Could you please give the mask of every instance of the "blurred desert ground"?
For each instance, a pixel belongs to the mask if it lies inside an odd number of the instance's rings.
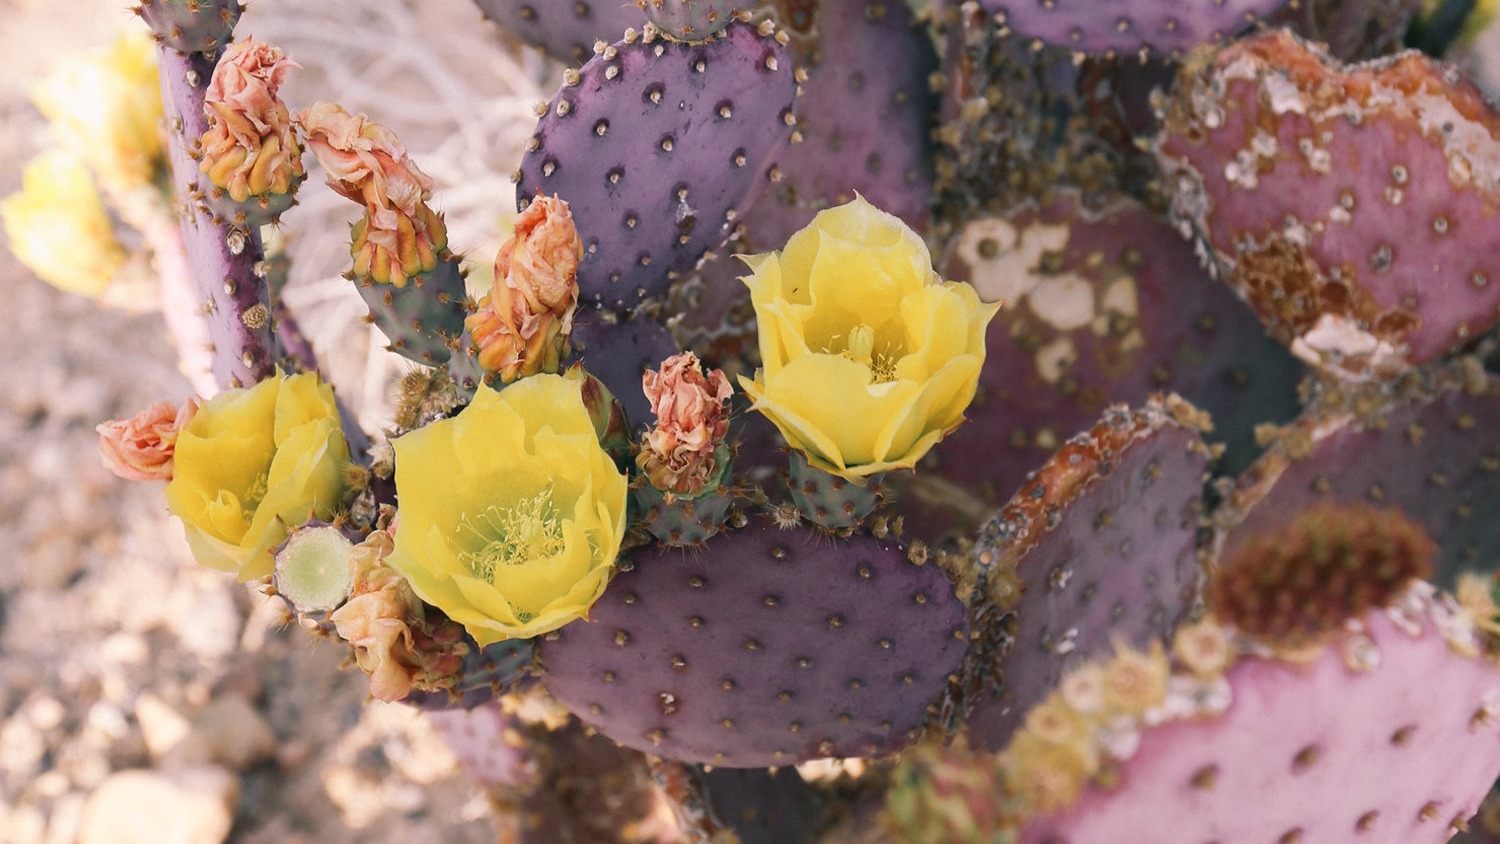
[[[456,771],[454,759],[421,717],[403,707],[368,703],[363,674],[338,670],[344,648],[278,625],[279,608],[220,573],[193,566],[156,484],[119,482],[100,467],[93,428],[98,422],[189,394],[158,315],[108,311],[39,282],[0,247],[0,359],[10,361],[0,379],[0,531],[10,552],[0,556],[0,844],[214,844],[491,843],[497,836],[485,802]],[[528,106],[556,88],[558,70],[510,44],[465,0],[254,0],[238,31],[279,44],[303,66],[283,92],[293,109],[330,98],[395,128],[438,184],[436,206],[447,213],[455,246],[489,260],[514,196],[508,178],[533,123]],[[335,277],[347,265],[346,234],[355,207],[325,189],[315,171],[285,221],[293,261],[290,300],[343,393],[369,429],[378,427],[396,365],[372,346],[357,295]],[[138,25],[122,0],[0,0],[0,196],[18,190],[23,162],[53,142],[25,93],[56,58],[108,45],[122,28]],[[1500,33],[1492,29],[1474,53],[1500,56]]]
[[[10,362],[0,380],[0,528],[9,552],[0,556],[0,842],[7,844],[218,844],[493,842],[496,835],[486,802],[457,772],[453,757],[420,716],[403,707],[368,702],[363,674],[338,670],[344,648],[278,625],[279,609],[224,574],[195,567],[163,502],[161,484],[120,482],[101,468],[93,429],[97,422],[189,395],[158,314],[109,311],[39,282],[0,246],[0,357]],[[464,0],[252,0],[238,31],[278,44],[303,65],[282,93],[293,109],[332,99],[394,127],[438,186],[437,207],[447,213],[455,247],[492,257],[514,197],[509,178],[533,122],[528,107],[557,86],[557,71],[531,52],[514,48]],[[285,221],[294,267],[288,296],[348,399],[369,427],[378,426],[395,366],[371,345],[357,294],[335,277],[347,266],[347,229],[356,207],[325,189],[315,171]],[[54,143],[26,94],[58,57],[107,46],[126,27],[141,26],[122,0],[0,0],[0,196],[18,190],[24,161]]]

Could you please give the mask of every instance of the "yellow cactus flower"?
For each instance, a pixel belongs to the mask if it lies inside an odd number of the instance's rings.
[[[759,347],[764,365],[752,379],[739,379],[756,407],[776,425],[790,445],[806,454],[810,465],[860,484],[870,475],[897,468],[910,468],[958,423],[975,394],[985,354],[985,328],[1000,306],[984,304],[968,284],[942,281],[933,270],[929,252],[920,237],[897,218],[860,199],[820,213],[779,252],[744,258],[753,273],[746,277],[759,325]]]
[[[62,290],[98,298],[126,261],[126,252],[117,240],[108,215],[87,168],[77,159],[61,150],[38,155],[23,171],[23,190],[0,201],[0,215],[13,253],[37,276]]]
[[[504,639],[535,637],[583,616],[605,590],[624,535],[627,482],[599,443],[581,394],[581,382],[543,373],[514,383],[500,393],[481,386],[471,404],[453,418],[437,421],[394,440],[399,517],[395,548],[386,563],[406,577],[419,597],[464,626],[482,647]]]
[[[273,570],[272,549],[287,537],[288,530],[313,518],[330,519],[341,503],[344,491],[342,471],[350,459],[331,389],[312,373],[285,376],[279,372],[252,388],[228,390],[204,402],[192,419],[178,434],[174,454],[174,475],[166,490],[168,509],[182,520],[195,559],[207,567],[236,571],[242,581],[264,577]]]
[[[158,170],[165,166],[165,145],[162,132],[163,111],[155,48],[145,27],[131,27],[109,50],[67,59],[31,91],[33,101],[70,148],[85,161],[101,183],[111,190],[124,190],[151,185]]]

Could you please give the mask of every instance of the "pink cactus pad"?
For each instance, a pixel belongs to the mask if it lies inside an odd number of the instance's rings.
[[[1500,293],[1500,117],[1457,71],[1412,51],[1364,65],[1342,65],[1318,48],[1284,31],[1246,39],[1186,68],[1166,105],[1159,151],[1164,181],[1174,188],[1173,210],[1186,232],[1193,233],[1222,277],[1252,304],[1273,334],[1303,357],[1349,378],[1389,376],[1465,346],[1495,323]]]
[[[1366,615],[1363,632],[1327,646],[1306,665],[1245,656],[1224,674],[1231,700],[1220,716],[1175,718],[1141,731],[1138,749],[1111,768],[1112,789],[1089,786],[1079,800],[1055,815],[1034,819],[1019,838],[1023,844],[1081,844],[1106,841],[1187,844],[1258,842],[1358,842],[1362,844],[1439,844],[1476,811],[1500,769],[1500,671],[1486,659],[1459,654],[1458,647],[1476,645],[1471,634],[1436,620],[1454,618],[1438,604],[1402,615],[1387,609]]]

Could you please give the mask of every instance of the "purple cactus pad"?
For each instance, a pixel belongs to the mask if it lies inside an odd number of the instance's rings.
[[[563,63],[580,64],[588,59],[596,42],[602,40],[608,42],[618,40],[628,27],[641,27],[646,19],[644,14],[627,0],[490,0],[475,0],[484,16],[523,41],[541,49]]]
[[[768,164],[792,132],[796,82],[780,41],[749,24],[735,23],[710,42],[692,45],[642,37],[604,48],[565,85],[543,115],[521,164],[516,192],[522,209],[538,193],[567,199],[586,250],[578,272],[580,301],[622,312],[665,292],[671,283],[728,240],[735,219],[763,189]]]
[[[819,757],[873,756],[893,752],[909,742],[928,716],[928,707],[958,669],[966,641],[964,611],[938,567],[912,565],[900,544],[864,536],[839,541],[810,530],[781,530],[765,517],[743,529],[711,538],[700,553],[653,549],[638,550],[590,612],[590,622],[577,622],[545,637],[540,649],[544,685],[587,724],[622,744],[667,758],[731,767],[781,766]]]
[[[980,5],[1022,35],[1054,45],[1094,53],[1150,51],[1175,54],[1197,45],[1216,42],[1239,32],[1286,4],[1289,0],[1044,0],[980,0]]]

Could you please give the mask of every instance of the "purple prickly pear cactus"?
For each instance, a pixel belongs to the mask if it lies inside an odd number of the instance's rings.
[[[423,710],[435,712],[457,709],[470,710],[495,700],[505,693],[525,685],[532,669],[534,658],[534,646],[531,640],[517,639],[498,642],[483,648],[470,641],[469,648],[451,691],[412,691],[402,701]]]
[[[929,467],[992,506],[999,506],[1068,436],[1091,425],[1108,402],[1142,403],[1155,391],[1174,391],[1209,413],[1214,429],[1205,436],[1226,444],[1230,472],[1248,465],[1256,452],[1253,429],[1266,421],[1289,420],[1297,413],[1296,382],[1303,368],[1263,332],[1250,310],[1206,276],[1188,244],[1164,221],[1133,200],[1119,196],[1098,209],[1087,209],[1076,191],[1061,191],[1039,208],[1025,207],[1006,217],[982,217],[966,226],[952,245],[943,275],[974,283],[984,300],[1008,302],[987,331],[987,362],[968,422],[938,445]]]
[[[581,64],[591,56],[594,43],[600,40],[611,42],[618,40],[627,28],[640,27],[645,21],[645,15],[628,0],[497,0],[474,0],[485,16],[520,39],[545,51],[554,58],[564,63]]]
[[[1165,181],[1175,189],[1172,208],[1184,231],[1195,235],[1217,271],[1256,309],[1272,334],[1302,356],[1348,378],[1388,377],[1467,345],[1494,323],[1500,300],[1500,248],[1500,186],[1500,119],[1476,87],[1451,69],[1412,51],[1364,65],[1342,66],[1320,49],[1283,31],[1242,40],[1184,71],[1168,103],[1158,148]]]
[[[1159,725],[1143,727],[1130,743],[1139,745],[1111,764],[1108,788],[1090,785],[1067,809],[1032,819],[1018,839],[1025,844],[1118,840],[1120,830],[1130,830],[1144,842],[1349,841],[1407,844],[1445,842],[1477,808],[1499,771],[1500,672],[1478,652],[1481,645],[1471,631],[1455,624],[1451,609],[1419,594],[1404,605],[1368,613],[1354,631],[1294,661],[1244,655],[1215,681],[1194,681],[1191,675],[1174,676]]]
[[[542,118],[521,165],[517,193],[523,208],[533,194],[557,195],[569,203],[586,251],[578,272],[580,302],[624,312],[660,294],[707,253],[727,242],[735,219],[764,188],[766,167],[793,130],[794,74],[779,40],[749,24],[735,23],[710,42],[692,45],[641,36],[606,47],[568,81]]]
[[[276,358],[262,248],[258,231],[238,228],[211,214],[199,198],[207,193],[194,155],[207,124],[202,105],[216,59],[209,53],[184,53],[163,45],[159,52],[163,99],[168,114],[169,148],[185,247],[200,300],[198,306],[207,323],[214,352],[214,375],[221,387],[251,386],[272,373]]]
[[[165,48],[185,53],[213,53],[229,42],[234,27],[244,9],[239,0],[141,0],[135,11],[152,29],[158,42]]]
[[[641,9],[648,20],[671,38],[688,42],[706,40],[724,29],[734,18],[734,12],[755,6],[755,0],[634,0],[634,4]]]
[[[744,529],[710,538],[701,553],[687,556],[675,549],[637,551],[591,611],[589,623],[575,623],[545,637],[540,652],[545,687],[590,726],[625,745],[668,758],[727,767],[780,766],[818,757],[881,755],[906,745],[928,716],[927,709],[959,666],[966,638],[963,608],[937,566],[913,566],[901,545],[865,536],[836,541],[807,530],[785,531],[763,517]]]
[[[1286,4],[1288,0],[1088,0],[1049,0],[1043,3],[1025,0],[981,0],[980,5],[1022,35],[1051,44],[1094,53],[1152,51],[1176,54],[1200,44],[1215,42],[1244,30],[1257,19],[1265,17]]]
[[[575,317],[571,342],[572,352],[563,365],[579,363],[603,383],[622,405],[632,431],[649,423],[652,418],[650,404],[643,390],[642,375],[647,369],[654,368],[679,351],[669,332],[658,322],[647,318],[623,317],[598,309],[581,309]]]
[[[1327,388],[1299,420],[1274,432],[1268,452],[1240,476],[1235,488],[1215,515],[1221,557],[1232,555],[1252,536],[1275,532],[1303,509],[1321,502],[1361,503],[1397,508],[1424,524],[1439,545],[1437,582],[1449,585],[1465,568],[1490,567],[1500,553],[1500,535],[1493,512],[1500,493],[1500,379],[1482,372],[1476,361],[1468,360],[1427,370],[1402,382],[1354,388]]]
[[[1330,53],[1344,61],[1378,58],[1401,49],[1410,23],[1423,8],[1422,0],[1328,0],[1314,3],[1289,3],[1266,19],[1265,24],[1272,28],[1284,25],[1308,40],[1325,44]]]
[[[988,621],[969,656],[965,676],[969,739],[978,747],[997,749],[1005,744],[1030,708],[1054,688],[1066,669],[1106,652],[1116,640],[1139,645],[1166,637],[1190,608],[1198,586],[1197,541],[1207,450],[1199,436],[1195,409],[1175,399],[1154,399],[1137,411],[1113,407],[1093,429],[1069,441],[980,532],[973,557],[982,617]],[[1014,615],[1013,621],[1002,621],[1001,613]]]

